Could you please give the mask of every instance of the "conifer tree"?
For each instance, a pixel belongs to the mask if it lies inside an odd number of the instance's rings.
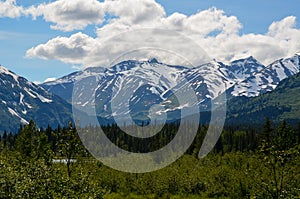
[[[265,125],[263,126],[263,130],[259,137],[260,139],[260,141],[268,143],[271,141],[271,136],[272,138],[273,131],[270,119],[268,118],[266,118]]]

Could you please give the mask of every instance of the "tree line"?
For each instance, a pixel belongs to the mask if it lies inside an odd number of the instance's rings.
[[[241,128],[237,126],[226,126],[213,150],[207,157],[199,159],[198,153],[208,129],[207,125],[200,125],[193,143],[189,148],[184,156],[171,165],[158,171],[144,174],[134,174],[119,172],[108,168],[92,157],[82,144],[75,126],[71,123],[66,127],[59,127],[52,129],[49,125],[46,129],[38,128],[32,120],[27,125],[21,126],[19,132],[15,134],[4,132],[0,138],[0,198],[133,198],[177,198],[221,198],[296,198],[300,196],[300,160],[299,156],[300,148],[300,128],[293,128],[284,121],[279,126],[274,126],[268,118],[262,127],[253,127]],[[116,125],[110,125],[99,127],[85,127],[84,132],[89,133],[98,131],[100,127],[109,139],[123,149],[136,152],[144,152],[157,150],[169,142],[177,134],[179,123],[165,124],[161,131],[151,139],[137,139],[132,136],[128,136]],[[182,124],[185,132],[189,134],[192,130],[189,124]],[[134,125],[127,125],[126,130],[136,130]],[[63,162],[55,162],[54,159],[63,160]],[[152,129],[158,129],[154,125]]]

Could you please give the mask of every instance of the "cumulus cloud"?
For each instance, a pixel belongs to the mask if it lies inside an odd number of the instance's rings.
[[[120,21],[126,22],[130,24],[139,24],[148,23],[151,21],[155,21],[160,19],[166,15],[164,8],[153,0],[143,0],[139,1],[135,0],[124,0],[120,1],[108,0],[110,1],[105,1],[104,5],[106,11],[115,16],[118,16]]]
[[[46,44],[42,44],[28,50],[26,56],[31,57],[38,56],[39,58],[46,59],[51,59],[60,60],[67,63],[78,64],[83,64],[84,59],[88,59],[90,53],[94,51],[98,43],[92,38],[80,32],[75,34],[70,37],[57,37],[48,41]]]
[[[296,28],[296,17],[290,16],[285,18],[280,21],[274,22],[269,26],[269,31],[265,34],[252,34],[236,35],[230,34],[224,37],[220,35],[217,36],[208,41],[207,45],[211,44],[218,45],[213,48],[209,49],[211,53],[215,53],[220,60],[228,61],[252,55],[265,64],[269,64],[273,61],[280,58],[293,55],[300,50],[300,30]]]
[[[103,21],[105,16],[104,3],[100,2],[96,0],[59,0],[52,2],[39,4],[38,6],[31,6],[27,8],[20,6],[16,5],[16,0],[8,0],[4,1],[0,0],[0,18],[6,17],[13,18],[17,18],[21,16],[31,16],[34,20],[38,17],[42,17],[47,22],[55,24],[50,26],[53,29],[65,31],[81,30],[91,24],[101,24]]]
[[[102,24],[105,15],[103,7],[103,3],[96,0],[59,0],[52,2],[48,3],[44,3],[35,7],[33,6],[27,9],[25,13],[32,15],[34,19],[39,16],[43,16],[45,21],[54,23],[56,25],[51,25],[51,28],[54,29],[66,31],[70,31],[78,29],[82,29],[91,24]]]
[[[0,1],[0,18],[6,17],[13,18],[17,18],[23,15],[24,10],[23,7],[19,6],[16,5],[16,0],[8,0],[4,1]]]
[[[58,37],[30,49],[26,53],[26,57],[37,57],[45,59],[56,59],[68,63],[86,66],[105,66],[121,56],[125,58],[146,58],[156,56],[163,62],[173,64],[182,64],[179,57],[184,57],[196,64],[207,58],[205,51],[210,58],[226,62],[252,55],[265,64],[285,56],[290,56],[300,50],[300,30],[296,28],[296,19],[293,15],[271,24],[268,31],[264,34],[239,34],[243,26],[235,16],[229,16],[221,10],[214,8],[201,11],[189,16],[181,13],[174,13],[167,16],[163,7],[154,0],[108,0],[101,2],[94,0],[59,0],[50,3],[32,7],[30,12],[32,16],[43,16],[45,20],[54,23],[53,28],[67,31],[83,28],[90,24],[98,25],[95,38],[79,32],[68,37]],[[147,47],[157,50],[152,53],[142,48]],[[136,52],[125,56],[130,50]],[[179,56],[169,56],[179,52]],[[199,45],[204,51],[199,52]],[[109,19],[105,21],[107,15]]]
[[[273,38],[279,42],[278,45],[279,45],[281,49],[283,49],[290,54],[294,53],[300,50],[300,30],[296,28],[296,17],[292,16],[289,16],[278,22],[273,22],[269,28],[268,36],[272,37]]]
[[[50,27],[53,29],[67,31],[79,30],[83,29],[87,26],[93,24],[97,25],[103,23],[105,19],[105,15],[107,12],[111,16],[116,16],[122,21],[127,24],[134,24],[149,23],[149,21],[154,21],[161,18],[165,16],[164,8],[153,0],[144,0],[140,1],[134,0],[116,0],[118,1],[111,0],[107,0],[104,2],[100,2],[96,0],[59,0],[52,2],[48,3],[44,3],[37,6],[32,6],[24,10],[23,13],[27,15],[31,15],[35,19],[41,15],[47,22],[55,23]]]

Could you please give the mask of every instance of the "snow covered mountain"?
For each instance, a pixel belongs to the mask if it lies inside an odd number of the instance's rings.
[[[174,109],[174,103],[168,103],[172,93],[179,89],[181,83],[185,81],[189,82],[198,98],[197,102],[201,110],[207,110],[211,101],[219,95],[235,84],[247,78],[265,68],[265,67],[252,57],[238,60],[226,65],[220,62],[212,61],[210,63],[192,68],[188,68],[183,66],[174,66],[161,63],[157,60],[153,59],[146,61],[140,61],[132,60],[124,61],[110,68],[106,69],[100,67],[92,68],[88,68],[83,71],[70,74],[54,81],[45,83],[41,85],[48,91],[52,92],[71,102],[72,92],[76,99],[72,102],[86,110],[91,109],[96,106],[96,114],[101,117],[108,118],[114,115],[122,116],[130,112],[131,116],[147,119],[147,116],[150,106],[164,102],[165,109]],[[119,106],[111,108],[113,93],[120,97],[113,98],[121,101],[113,102]],[[81,86],[74,89],[74,84],[82,84]],[[128,105],[125,98],[130,98]],[[93,81],[96,86],[90,87]],[[134,96],[128,96],[129,94]]]
[[[45,89],[58,95],[71,103],[73,93],[76,99],[72,102],[86,110],[93,110],[96,106],[96,112],[92,112],[101,118],[110,118],[116,115],[120,117],[130,114],[134,119],[134,117],[146,120],[149,113],[149,109],[152,105],[162,103],[167,110],[174,110],[180,106],[173,101],[170,102],[173,93],[180,88],[180,84],[185,81],[189,82],[195,92],[198,99],[197,103],[200,111],[206,111],[210,109],[211,101],[216,98],[222,93],[226,92],[232,96],[243,96],[250,97],[257,96],[263,93],[274,90],[280,81],[299,72],[300,65],[299,56],[297,54],[291,58],[281,59],[266,67],[260,63],[252,56],[247,58],[234,61],[228,64],[221,63],[214,60],[209,63],[191,68],[183,66],[173,66],[162,63],[155,59],[144,61],[129,60],[121,62],[110,68],[105,69],[100,67],[88,68],[83,71],[70,74],[55,81],[42,84]],[[74,88],[74,84],[78,83],[82,86]],[[111,107],[112,99],[115,99],[113,107]],[[96,85],[91,88],[91,84]],[[127,97],[129,102],[126,101]]]
[[[0,112],[1,120],[0,130],[14,130],[21,123],[26,123],[33,118],[39,126],[63,124],[71,120],[72,108],[69,102],[84,110],[94,110],[90,113],[102,118],[109,119],[116,115],[120,117],[128,115],[138,120],[149,121],[148,115],[152,105],[161,103],[168,112],[175,112],[191,104],[180,106],[172,94],[181,89],[182,82],[188,82],[195,92],[198,99],[195,103],[199,106],[199,111],[206,111],[210,109],[211,101],[225,91],[232,96],[243,96],[250,97],[257,96],[263,93],[274,90],[281,81],[300,72],[300,55],[296,53],[293,57],[278,60],[266,67],[252,57],[238,60],[225,64],[214,60],[209,63],[191,68],[183,66],[175,66],[162,63],[155,59],[144,61],[129,60],[121,62],[110,68],[94,67],[70,74],[54,81],[48,82],[38,86],[15,74],[0,65]]]
[[[150,60],[141,62],[132,60],[122,62],[102,72],[98,76],[94,76],[97,80],[94,84],[94,88],[90,86],[92,81],[89,77],[80,77],[80,82],[74,91],[73,104],[80,105],[87,112],[86,110],[91,109],[96,105],[96,115],[102,118],[111,118],[111,116],[125,117],[129,112],[133,117],[147,120],[147,114],[150,107],[155,104],[163,102],[166,98],[165,96],[170,89],[175,87],[182,76],[182,72],[187,68],[179,66],[172,66],[160,63],[155,58]],[[117,107],[112,107],[112,104],[117,104]],[[89,91],[95,91],[94,93]]]
[[[192,85],[198,85],[194,87],[195,92],[201,92],[201,90],[197,90],[204,84],[209,92],[208,96],[205,97],[209,98],[214,99],[226,90],[236,84],[237,84],[264,69],[265,67],[252,57],[247,58],[234,61],[227,65],[220,62],[215,61],[215,60],[207,64],[192,68],[184,72],[184,76],[188,81],[192,83]]]
[[[61,97],[67,101],[71,103],[72,99],[72,95],[74,84],[77,81],[93,76],[101,76],[105,70],[105,68],[97,67],[93,67],[95,68],[88,68],[85,70],[72,73],[65,76],[54,81],[50,81],[45,83],[41,85],[44,89]]]
[[[41,87],[34,84],[30,82],[24,78],[19,76],[2,66],[0,66],[0,131],[11,131],[16,132],[16,131],[20,124],[26,124],[32,119],[36,122],[38,126],[45,127],[49,124],[53,126],[57,126],[58,124],[65,125],[68,121],[72,121],[71,112],[71,105],[67,103],[61,98],[50,93],[46,91]]]
[[[265,122],[265,118],[269,118],[273,124],[280,124],[284,120],[293,126],[297,126],[300,121],[300,108],[299,104],[300,96],[300,73],[289,77],[281,81],[278,85],[274,90],[260,95],[256,97],[247,97],[243,96],[239,97],[235,97],[228,101],[227,112],[227,119],[226,121],[228,125],[234,125],[247,126],[251,125],[256,126],[262,126]]]
[[[274,90],[280,82],[288,77],[292,76],[300,72],[300,55],[297,54],[292,57],[278,60],[268,66],[264,69],[258,72],[236,85],[230,89],[230,93],[234,96],[241,96],[252,97]]]

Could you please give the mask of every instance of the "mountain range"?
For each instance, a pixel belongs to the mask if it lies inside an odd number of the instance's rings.
[[[227,94],[228,104],[227,119],[232,122],[237,121],[251,121],[250,117],[255,117],[254,110],[267,109],[273,106],[273,116],[278,119],[289,118],[292,114],[295,120],[298,112],[296,106],[289,106],[290,102],[284,99],[284,94],[277,96],[280,92],[291,94],[291,83],[287,83],[283,86],[284,82],[294,82],[300,70],[300,55],[296,54],[291,57],[278,60],[267,66],[260,63],[252,56],[244,59],[240,59],[227,64],[214,60],[206,64],[190,68],[183,66],[175,66],[162,63],[154,58],[146,61],[129,60],[118,63],[110,68],[92,67],[67,75],[56,80],[38,85],[32,83],[1,66],[0,71],[0,88],[1,123],[0,130],[14,130],[18,123],[26,123],[33,118],[39,126],[44,127],[49,123],[51,125],[64,124],[72,119],[72,104],[88,114],[95,115],[100,118],[111,119],[115,116],[122,117],[131,117],[137,121],[149,121],[149,110],[152,105],[161,103],[167,112],[175,112],[191,104],[180,106],[172,96],[181,89],[184,82],[188,82],[195,92],[197,98],[196,102],[201,112],[209,111],[214,100],[223,93]],[[269,103],[264,105],[257,102],[263,99]],[[276,96],[274,102],[265,96]],[[167,119],[178,119],[175,113]],[[286,111],[294,112],[288,115]],[[274,111],[279,109],[283,111]]]
[[[249,98],[244,96],[241,96],[233,98],[228,101],[227,114],[227,124],[233,124],[248,125],[250,124],[255,125],[259,125],[263,123],[267,117],[274,123],[279,123],[283,120],[285,120],[289,123],[295,126],[299,124],[300,118],[300,73],[285,79],[281,81],[278,85],[273,91],[262,94],[256,97]]]
[[[255,97],[274,90],[281,81],[300,72],[300,57],[298,53],[291,57],[278,60],[267,66],[265,66],[251,56],[247,58],[237,60],[227,64],[213,60],[209,63],[191,68],[180,66],[173,66],[162,63],[155,59],[151,59],[147,61],[140,61],[132,60],[124,61],[110,68],[105,69],[100,67],[92,68],[88,68],[80,72],[73,73],[54,81],[45,83],[41,85],[43,88],[60,96],[71,103],[72,95],[70,88],[74,88],[74,83],[81,84],[80,82],[90,82],[93,75],[96,86],[92,89],[94,93],[93,95],[85,93],[90,89],[88,83],[83,83],[80,89],[76,88],[73,97],[76,98],[76,104],[86,111],[96,104],[96,113],[98,117],[110,119],[115,115],[122,117],[128,117],[128,109],[132,118],[143,120],[147,120],[148,111],[151,105],[168,101],[170,97],[169,93],[180,89],[180,83],[186,81],[191,85],[198,99],[198,104],[202,112],[211,110],[211,101],[216,98],[221,94],[225,92],[230,103],[230,99],[242,96],[249,98]],[[125,97],[130,98],[129,104],[124,104],[122,100],[118,103],[118,107],[114,107],[114,111],[111,110],[112,97],[112,93],[119,94],[121,99]],[[132,91],[133,95],[130,97],[126,95],[127,91]],[[170,110],[170,106],[164,103],[165,109]],[[170,119],[179,119],[174,116]]]
[[[54,126],[60,125],[65,126],[68,121],[72,121],[71,109],[71,105],[64,100],[58,96],[48,92],[40,86],[36,85],[24,78],[19,76],[7,69],[0,65],[0,131],[9,131],[16,132],[20,126],[20,124],[26,124],[32,119],[36,122],[38,126],[43,127],[47,127],[47,125]]]

